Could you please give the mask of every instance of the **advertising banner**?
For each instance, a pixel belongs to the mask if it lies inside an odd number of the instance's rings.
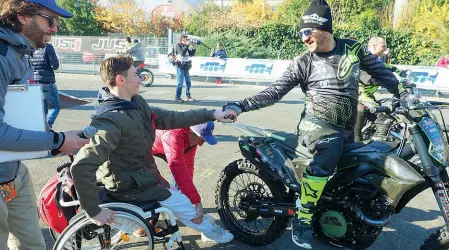
[[[279,78],[286,69],[291,61],[289,60],[273,60],[253,59],[233,58],[223,59],[208,57],[191,57],[192,63],[192,67],[189,75],[196,76],[222,77],[252,79],[273,80]],[[394,65],[403,70],[411,70],[410,79],[418,88],[432,90],[449,91],[449,69],[440,67],[424,66]],[[176,74],[176,68],[168,60],[167,55],[161,53],[158,60],[160,73],[169,74]]]

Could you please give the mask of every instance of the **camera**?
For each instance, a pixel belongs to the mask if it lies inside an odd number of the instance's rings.
[[[199,40],[196,40],[190,39],[192,40],[189,40],[191,44],[201,45],[199,44],[203,43]]]

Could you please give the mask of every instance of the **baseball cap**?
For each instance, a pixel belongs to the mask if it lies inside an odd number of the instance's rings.
[[[217,144],[217,140],[216,139],[213,135],[214,126],[214,122],[211,121],[193,126],[190,127],[190,129],[197,135],[202,137],[208,144],[213,145]]]
[[[57,5],[56,0],[24,0],[24,2],[26,2],[38,4],[46,8],[55,12],[60,16],[65,18],[69,18],[73,17],[73,14]]]

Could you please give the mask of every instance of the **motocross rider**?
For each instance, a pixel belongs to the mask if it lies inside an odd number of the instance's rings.
[[[299,143],[308,148],[313,155],[313,159],[304,173],[300,189],[302,196],[297,202],[297,214],[294,218],[292,228],[292,239],[295,244],[304,248],[311,249],[312,231],[311,226],[311,219],[317,203],[328,180],[329,176],[333,173],[345,142],[353,141],[353,132],[357,114],[358,92],[358,81],[361,69],[369,73],[372,77],[372,81],[386,87],[391,92],[398,96],[398,82],[393,74],[376,56],[372,54],[359,42],[348,39],[341,39],[333,37],[331,9],[325,0],[313,0],[301,19],[300,24],[299,36],[309,49],[291,62],[282,76],[269,87],[254,96],[250,97],[238,102],[227,103],[222,110],[233,109],[237,114],[263,108],[274,104],[296,86],[300,86],[307,99],[304,116],[299,125]],[[298,184],[298,180],[291,180]]]
[[[355,126],[354,135],[355,141],[363,141],[362,130],[365,125],[365,119],[367,118],[366,109],[369,108],[379,106],[375,98],[374,94],[377,90],[379,86],[375,81],[372,81],[371,77],[366,71],[360,70],[359,89],[359,103],[357,109],[357,118]],[[386,53],[388,49],[384,38],[380,37],[372,37],[368,43],[368,49],[372,54],[377,56],[385,65],[388,69],[402,77],[405,72],[391,65],[386,64],[387,58]],[[372,114],[376,129],[376,133],[372,136],[382,138],[386,137],[391,124],[392,120],[389,116],[383,113],[376,115]],[[401,93],[404,93],[405,89],[405,84],[399,84],[398,88]]]

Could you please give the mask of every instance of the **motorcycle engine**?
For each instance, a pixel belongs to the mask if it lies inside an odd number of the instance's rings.
[[[354,249],[364,249],[370,246],[375,241],[382,231],[383,227],[374,227],[364,223],[361,216],[376,220],[383,217],[387,213],[388,213],[383,195],[378,189],[373,186],[364,184],[360,184],[355,181],[339,188],[335,190],[329,190],[323,194],[317,207],[317,211],[314,215],[312,224],[314,235],[318,237],[324,238],[332,244],[346,247]]]

